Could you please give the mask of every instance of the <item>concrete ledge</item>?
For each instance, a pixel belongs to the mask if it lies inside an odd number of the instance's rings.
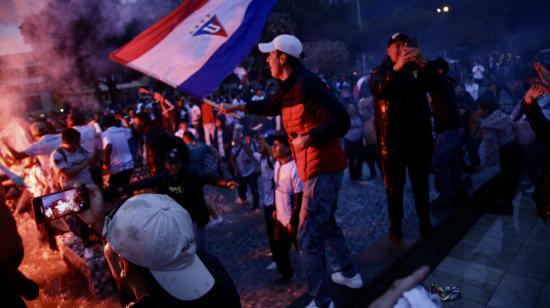
[[[391,285],[393,281],[408,275],[422,265],[428,265],[433,269],[443,260],[468,231],[486,211],[486,204],[491,198],[497,183],[495,176],[498,172],[498,168],[490,168],[479,174],[472,176],[472,191],[470,199],[451,209],[432,209],[432,215],[434,230],[432,237],[426,240],[421,240],[418,231],[418,226],[414,223],[408,223],[403,226],[404,239],[399,242],[392,241],[386,236],[376,242],[365,251],[353,257],[360,268],[365,286],[357,291],[331,283],[331,295],[337,307],[365,307],[375,299],[382,295]],[[310,294],[304,294],[288,307],[305,307],[311,300]]]

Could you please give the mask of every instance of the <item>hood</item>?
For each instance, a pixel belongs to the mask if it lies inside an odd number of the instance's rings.
[[[497,109],[490,115],[484,119],[482,120],[481,127],[484,128],[488,128],[497,130],[502,131],[507,129],[510,125],[512,121],[510,117],[499,109]]]

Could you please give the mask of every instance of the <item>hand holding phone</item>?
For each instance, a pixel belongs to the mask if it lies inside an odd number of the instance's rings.
[[[89,208],[89,200],[87,190],[84,186],[66,190],[38,197],[34,198],[32,201],[36,219],[38,223],[49,221],[73,214],[81,212]]]

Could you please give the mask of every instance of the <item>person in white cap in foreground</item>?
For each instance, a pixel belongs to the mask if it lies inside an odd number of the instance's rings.
[[[117,285],[121,291],[131,291],[129,295],[136,299],[126,307],[240,307],[240,299],[233,282],[223,267],[215,257],[201,252],[197,254],[192,222],[188,212],[168,196],[157,194],[142,194],[130,198],[106,218],[103,232],[103,236],[106,243],[104,251],[105,256]]]

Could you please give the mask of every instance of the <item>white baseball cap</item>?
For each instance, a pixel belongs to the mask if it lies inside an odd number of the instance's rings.
[[[300,60],[303,50],[303,46],[299,39],[292,35],[287,34],[283,34],[274,38],[271,42],[267,43],[262,43],[258,44],[259,50],[263,53],[269,53],[273,51],[278,50],[290,55]]]
[[[192,221],[187,211],[169,196],[157,194],[141,194],[128,199],[111,218],[106,221],[104,229],[109,244],[115,252],[130,262],[148,269],[164,290],[177,299],[189,301],[199,298],[205,294],[213,287],[215,280],[211,274],[196,254],[196,245]]]

